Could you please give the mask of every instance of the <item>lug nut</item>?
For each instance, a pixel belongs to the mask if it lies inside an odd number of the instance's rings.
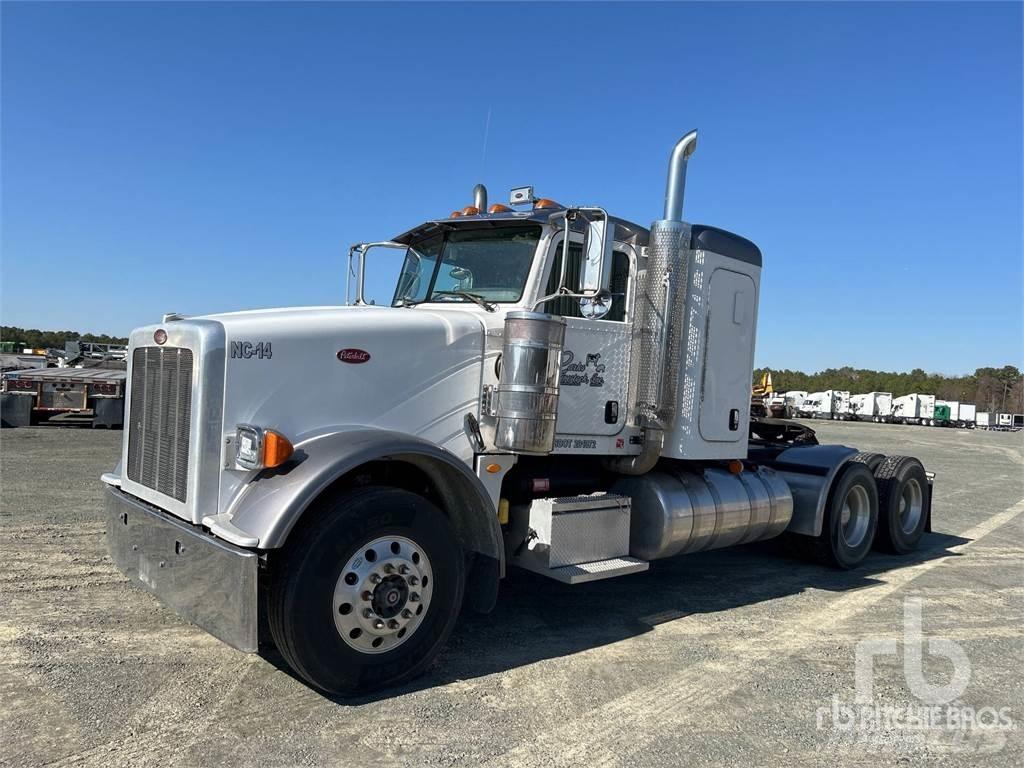
[[[374,573],[369,576],[369,581],[374,584],[378,584],[381,582],[381,578],[378,574]]]
[[[393,629],[397,629],[399,626],[399,622],[393,619],[388,622],[388,628]]]
[[[375,629],[383,629],[385,625],[383,620],[379,619],[378,619],[374,621],[373,625]]]
[[[412,611],[408,609],[404,609],[401,614],[404,619],[410,619],[414,616],[413,615]]]
[[[370,608],[366,608],[363,612],[363,616],[366,618],[370,618],[374,615],[374,611]]]
[[[369,591],[364,591],[361,596],[364,601],[371,601],[373,596],[371,592]]]
[[[395,569],[393,565],[389,563],[388,563],[383,566],[383,571],[388,574],[389,574],[393,573]]]
[[[403,564],[399,568],[399,572],[401,575],[405,575],[409,573],[411,569],[410,569],[408,565]]]
[[[420,597],[419,593],[412,592],[411,594],[410,592],[409,598],[410,602],[418,602],[420,601]]]
[[[409,576],[407,580],[408,582],[411,586],[415,586],[419,583],[419,579],[415,576]]]

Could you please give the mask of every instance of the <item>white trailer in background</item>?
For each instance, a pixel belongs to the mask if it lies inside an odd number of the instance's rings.
[[[996,414],[988,412],[976,412],[975,424],[976,428],[987,430],[996,428],[997,424]]]
[[[962,422],[962,426],[968,428],[973,428],[976,420],[976,405],[972,403],[960,403],[959,422]]]
[[[998,413],[996,416],[996,422],[994,426],[990,427],[996,429],[1005,431],[1008,430],[1016,431],[1024,429],[1024,414]]]
[[[806,418],[833,419],[848,419],[850,415],[850,395],[849,391],[827,390],[823,392],[817,392],[808,394],[796,410],[798,416]]]
[[[915,393],[896,398],[892,402],[892,416],[895,423],[908,424],[931,425],[934,419],[935,395],[917,394]]]
[[[855,420],[868,421],[879,423],[888,423],[891,419],[893,399],[891,393],[885,392],[871,392],[863,394],[852,395],[850,399],[850,410]]]
[[[833,418],[841,420],[852,420],[854,417],[851,407],[851,395],[849,391],[845,391],[833,390]]]

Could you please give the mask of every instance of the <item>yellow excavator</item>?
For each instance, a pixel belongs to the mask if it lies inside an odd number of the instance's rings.
[[[751,404],[751,417],[763,418],[768,416],[767,409],[765,405],[765,398],[774,392],[771,375],[770,371],[765,371],[762,375],[757,383],[753,385],[752,389]]]

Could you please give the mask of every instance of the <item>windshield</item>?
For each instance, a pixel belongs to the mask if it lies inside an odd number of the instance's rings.
[[[476,298],[487,302],[506,303],[520,301],[541,233],[540,225],[516,225],[506,227],[482,229],[454,229],[419,240],[409,246],[397,284],[392,305],[399,306],[427,302],[469,302]]]

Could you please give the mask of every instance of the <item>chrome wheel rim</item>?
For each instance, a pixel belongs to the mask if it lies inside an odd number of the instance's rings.
[[[870,500],[866,489],[860,485],[853,485],[848,490],[842,502],[840,531],[846,544],[852,548],[858,547],[863,541],[867,533],[870,519]]]
[[[918,527],[923,511],[923,491],[918,480],[911,477],[904,485],[899,500],[899,520],[900,526],[904,533],[911,533]]]
[[[424,550],[412,540],[398,536],[383,536],[370,541],[358,548],[342,569],[334,590],[332,607],[336,628],[347,645],[363,653],[376,654],[392,650],[408,640],[420,626],[428,610],[434,585],[431,564]]]

